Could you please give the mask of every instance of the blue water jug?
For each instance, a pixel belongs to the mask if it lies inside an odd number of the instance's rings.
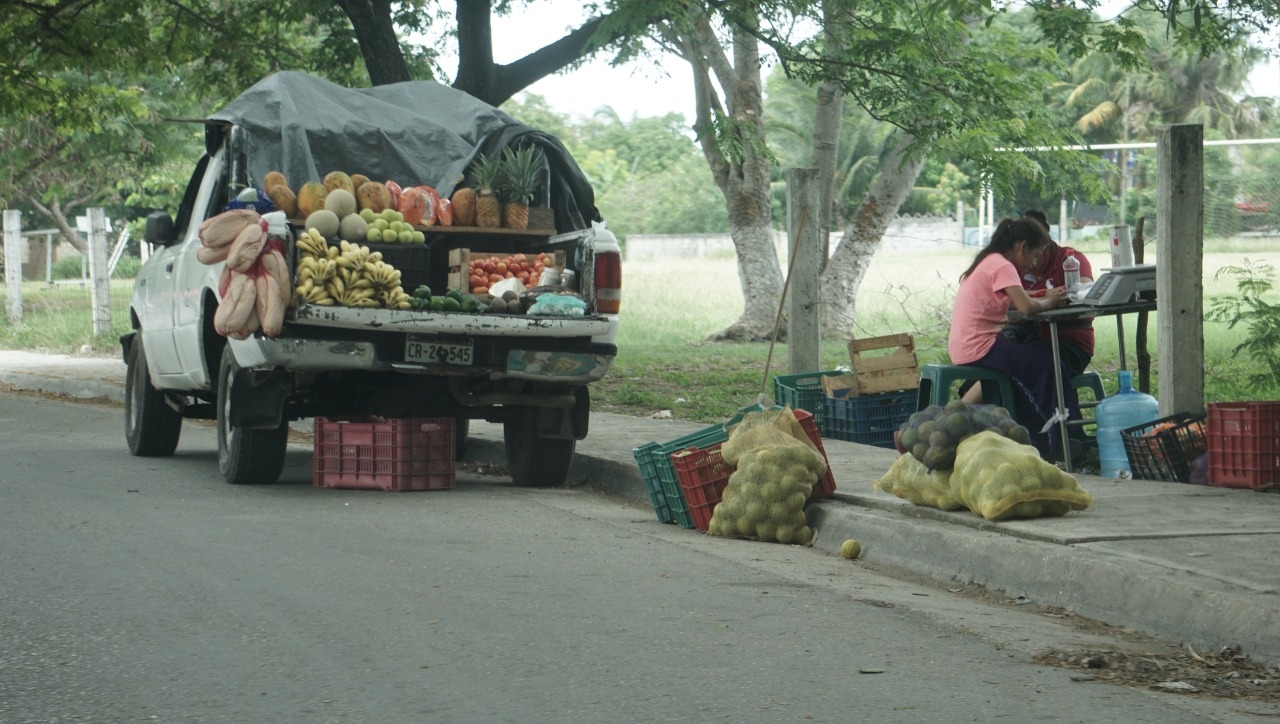
[[[1131,472],[1127,456],[1120,433],[1124,429],[1152,422],[1159,417],[1158,402],[1153,396],[1133,390],[1131,372],[1122,369],[1119,373],[1119,389],[1115,394],[1102,399],[1095,409],[1097,425],[1096,437],[1099,451],[1101,476],[1114,478]]]

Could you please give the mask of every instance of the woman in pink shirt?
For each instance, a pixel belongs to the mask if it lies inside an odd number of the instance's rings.
[[[1045,458],[1053,459],[1059,446],[1057,436],[1041,433],[1056,408],[1052,353],[1010,341],[1001,335],[1011,305],[1024,314],[1033,314],[1063,305],[1069,302],[1066,287],[1048,289],[1042,298],[1031,298],[1021,284],[1022,275],[1037,267],[1049,243],[1048,231],[1034,220],[1025,217],[1017,219],[1002,219],[987,245],[979,252],[970,266],[961,276],[951,320],[948,348],[952,363],[980,366],[1003,372],[1011,378],[1016,398],[1013,412],[1017,421],[1028,429],[1033,443]],[[1066,405],[1072,416],[1080,416],[1074,390],[1064,390]]]

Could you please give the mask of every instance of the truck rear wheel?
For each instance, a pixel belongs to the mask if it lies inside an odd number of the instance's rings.
[[[226,482],[233,484],[267,484],[275,482],[279,477],[284,465],[287,448],[288,424],[283,418],[278,428],[238,428],[232,425],[230,411],[232,386],[240,368],[229,345],[224,348],[220,364],[217,392],[217,418],[218,452],[220,470]]]
[[[125,418],[126,438],[132,455],[143,457],[166,457],[174,454],[181,432],[182,416],[166,403],[163,393],[153,386],[150,379],[140,334],[135,334],[129,351],[125,384]]]
[[[531,487],[553,487],[562,485],[567,478],[577,442],[572,439],[547,438],[538,434],[538,409],[533,407],[518,407],[512,409],[504,423],[504,443],[509,473],[516,484]]]

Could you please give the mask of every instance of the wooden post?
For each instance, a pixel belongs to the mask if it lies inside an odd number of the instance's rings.
[[[817,169],[788,169],[786,173],[789,250],[788,294],[787,298],[789,369],[792,374],[821,371],[821,293],[820,276],[822,264],[821,227],[819,215],[821,199]]]
[[[88,208],[90,230],[88,235],[89,263],[89,274],[92,291],[92,313],[93,333],[95,337],[110,333],[112,328],[110,300],[110,276],[108,265],[106,220],[104,208]]]
[[[4,231],[5,282],[7,293],[6,315],[10,324],[17,325],[22,323],[22,257],[21,212],[17,210],[5,210],[3,215]]]
[[[1135,334],[1135,349],[1137,365],[1136,389],[1144,393],[1150,394],[1150,369],[1151,359],[1148,343],[1149,311],[1138,312]],[[1143,264],[1145,256],[1144,251],[1145,246],[1144,235],[1145,216],[1139,216],[1135,223],[1132,244],[1135,264]]]
[[[1177,124],[1157,131],[1157,163],[1158,173],[1156,238],[1159,365],[1159,414],[1164,417],[1179,412],[1196,414],[1204,411],[1203,250],[1203,126],[1199,124]]]

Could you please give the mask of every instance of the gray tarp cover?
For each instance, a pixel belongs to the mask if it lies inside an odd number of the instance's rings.
[[[493,155],[505,147],[539,146],[547,160],[546,188],[540,190],[534,204],[553,207],[558,231],[588,228],[590,220],[599,220],[590,185],[563,145],[556,138],[522,125],[504,113],[463,92],[432,81],[415,81],[353,90],[300,72],[279,72],[257,83],[209,119],[238,125],[244,131],[248,178],[259,182],[269,170],[282,170],[295,192],[304,182],[321,180],[330,170],[363,175],[377,181],[393,180],[402,186],[430,185],[447,197],[462,180],[464,172],[478,153]]]

